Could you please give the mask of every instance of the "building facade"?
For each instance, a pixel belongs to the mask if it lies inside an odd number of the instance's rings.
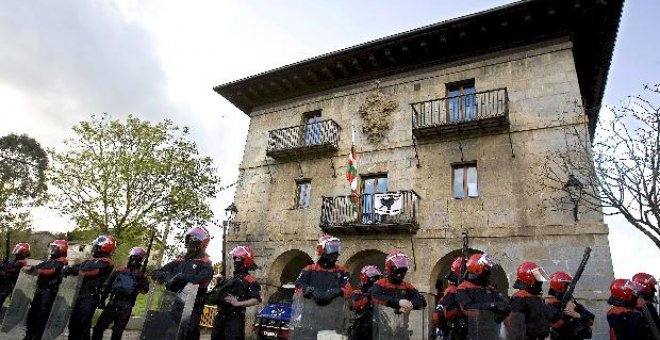
[[[593,134],[600,107],[623,1],[586,1],[566,2],[533,0],[520,2],[373,41],[216,87],[216,91],[246,113],[251,119],[235,199],[239,214],[228,234],[227,248],[246,243],[254,248],[260,268],[257,272],[267,295],[277,287],[295,280],[301,268],[313,260],[316,241],[323,231],[341,238],[343,250],[340,260],[351,270],[356,284],[360,267],[368,263],[383,266],[385,254],[397,248],[410,256],[413,264],[407,277],[433,305],[437,280],[445,275],[453,258],[461,253],[463,229],[469,230],[471,251],[488,251],[502,266],[493,278],[499,289],[511,294],[517,266],[523,261],[534,261],[549,271],[575,272],[587,245],[594,250],[575,294],[597,315],[594,338],[606,338],[606,304],[613,275],[607,229],[602,213],[577,206],[578,218],[572,213],[575,206],[564,199],[568,192],[544,187],[543,171],[548,160],[573,142],[566,128]],[[359,200],[354,203],[344,170],[353,144],[359,178]],[[417,339],[430,331],[428,316],[420,312],[411,326]]]

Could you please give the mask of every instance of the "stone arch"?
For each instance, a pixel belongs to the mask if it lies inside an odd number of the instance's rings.
[[[306,252],[296,249],[292,249],[281,254],[273,261],[269,273],[268,278],[271,283],[278,286],[295,281],[302,269],[306,266],[313,263],[312,259]]]
[[[446,282],[443,278],[450,269],[451,264],[456,257],[461,256],[462,252],[462,249],[458,249],[448,253],[441,258],[434,266],[430,276],[430,287],[436,288],[436,283],[438,279],[443,279],[442,282],[443,288],[446,288]],[[509,284],[506,273],[501,266],[497,266],[491,274],[490,282],[504,295],[508,295]],[[481,251],[477,249],[469,248],[468,251],[468,256]],[[438,294],[438,295],[442,294],[441,290]]]
[[[349,271],[351,276],[350,282],[353,287],[359,287],[360,283],[360,270],[366,265],[376,265],[382,272],[384,269],[384,265],[386,254],[382,251],[375,249],[366,249],[358,252],[354,254],[347,260],[345,265]]]

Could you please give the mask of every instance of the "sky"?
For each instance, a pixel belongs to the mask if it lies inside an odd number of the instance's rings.
[[[91,1],[6,0],[0,3],[0,137],[9,133],[25,133],[37,139],[45,147],[59,149],[64,139],[73,137],[72,126],[94,114],[107,112],[117,119],[131,114],[154,122],[168,118],[178,125],[188,127],[202,154],[214,157],[224,186],[236,182],[249,122],[247,116],[213,91],[211,87],[301,60],[407,30],[487,9],[512,2],[501,0],[459,1],[395,1],[302,0],[256,1],[201,0],[195,1],[141,0]],[[660,45],[653,35],[660,31],[660,0],[629,0],[625,6],[605,93],[603,105],[617,105],[628,95],[640,94],[644,83],[660,83]],[[629,225],[620,217],[607,217],[614,268],[616,277],[629,277],[640,270],[660,276],[660,251],[638,231]],[[70,223],[47,208],[41,208],[34,215],[34,228],[42,230],[65,230],[73,228]],[[222,192],[211,204],[218,218],[224,219],[224,209],[232,202],[234,191],[230,189]],[[212,247],[211,257],[220,259],[219,247]],[[222,234],[218,227],[210,226],[211,233],[215,236]]]

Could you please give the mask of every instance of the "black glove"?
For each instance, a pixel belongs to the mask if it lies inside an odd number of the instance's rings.
[[[105,309],[106,307],[106,298],[105,296],[101,296],[100,300],[98,304],[97,309]]]
[[[304,288],[303,293],[303,297],[307,298],[311,298],[314,297],[315,293],[315,288],[311,286],[308,286]],[[316,298],[315,299],[316,301]]]
[[[509,305],[508,303],[501,301],[497,301],[499,302],[495,302],[491,303],[491,310],[497,313],[508,315],[511,311],[510,303]]]
[[[181,274],[176,274],[165,283],[165,287],[170,291],[177,293],[181,291],[185,286],[187,282],[181,278]]]
[[[61,272],[62,276],[66,277],[70,275],[78,275],[78,272],[72,267],[68,266],[64,266]]]
[[[340,288],[333,288],[326,291],[325,295],[325,299],[329,301],[333,300],[335,298],[343,295],[343,290]]]
[[[153,271],[149,276],[154,280],[158,281],[162,283],[162,282],[166,281],[167,274],[165,272],[159,271]]]

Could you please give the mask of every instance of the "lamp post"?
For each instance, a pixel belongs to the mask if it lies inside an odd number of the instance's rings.
[[[573,208],[574,220],[577,222],[579,219],[579,213],[578,209],[580,200],[583,192],[583,185],[579,179],[572,174],[570,174],[568,179],[563,188],[569,195],[570,200],[573,204]]]
[[[225,209],[225,213],[226,217],[225,221],[223,221],[223,228],[222,247],[223,251],[222,256],[222,277],[226,277],[227,258],[226,254],[227,254],[226,244],[227,230],[229,227],[234,225],[234,221],[238,212],[238,210],[233,202],[232,204]]]

